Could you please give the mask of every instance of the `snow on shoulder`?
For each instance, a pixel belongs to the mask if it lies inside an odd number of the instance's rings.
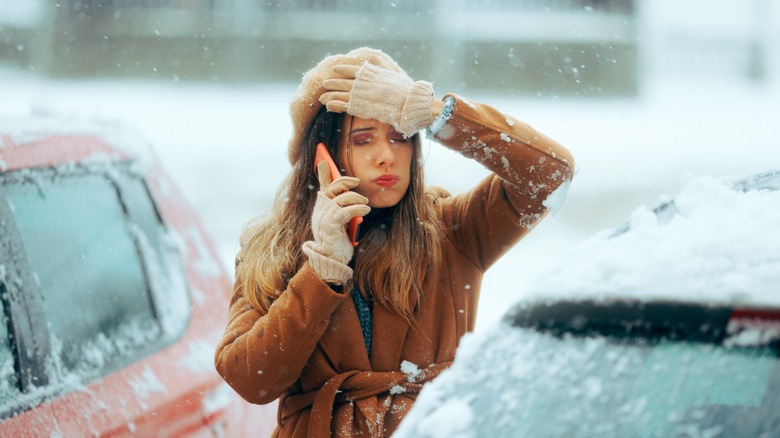
[[[678,195],[653,209],[642,206],[633,212],[628,223],[622,227],[604,231],[579,244],[538,275],[525,298],[544,301],[552,299],[597,300],[629,299],[636,300],[667,300],[691,303],[780,306],[780,218],[780,170],[755,175],[718,179],[706,176],[688,179]]]

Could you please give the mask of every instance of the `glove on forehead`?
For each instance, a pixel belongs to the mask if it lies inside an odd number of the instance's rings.
[[[303,147],[302,142],[315,116],[323,106],[319,101],[319,97],[326,91],[322,85],[326,79],[334,78],[333,67],[337,65],[353,65],[360,66],[367,62],[374,62],[373,55],[380,63],[380,67],[398,72],[405,73],[395,61],[387,54],[379,50],[366,47],[362,47],[351,51],[346,54],[339,54],[326,57],[304,75],[302,80],[293,96],[290,106],[290,113],[293,131],[288,146],[288,159],[292,165],[298,160]]]

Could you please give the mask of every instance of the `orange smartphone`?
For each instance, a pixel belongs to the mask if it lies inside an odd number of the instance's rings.
[[[321,161],[325,160],[328,164],[332,181],[342,176],[339,171],[334,161],[328,151],[324,143],[319,143],[316,150],[314,165],[315,176],[317,173],[317,164]],[[347,225],[347,233],[351,243],[354,247],[358,246],[357,238],[357,234],[359,227],[363,220],[363,217],[358,216],[352,218]]]

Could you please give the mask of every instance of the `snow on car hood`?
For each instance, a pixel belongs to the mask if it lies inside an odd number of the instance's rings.
[[[752,178],[717,179],[707,176],[690,178],[673,200],[673,213],[664,215],[643,206],[634,211],[627,226],[620,230],[606,230],[579,244],[538,275],[526,297],[540,299],[584,299],[605,300],[619,298],[646,300],[656,299],[724,304],[780,305],[780,191],[777,186],[780,179],[779,172],[761,189],[746,190],[744,182]]]

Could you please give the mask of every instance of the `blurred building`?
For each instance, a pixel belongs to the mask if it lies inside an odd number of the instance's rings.
[[[135,76],[248,82],[274,80],[297,81],[301,74],[328,53],[340,52],[363,44],[386,50],[416,77],[433,77],[441,87],[498,89],[508,87],[519,92],[589,93],[630,94],[636,89],[637,49],[634,0],[401,0],[379,1],[341,0],[71,0],[0,0],[0,59],[53,76]]]
[[[295,81],[326,54],[342,52],[364,44],[386,50],[416,78],[435,78],[438,89],[510,89],[514,94],[567,95],[633,95],[640,86],[642,62],[648,62],[642,37],[642,3],[638,0],[234,0],[0,0],[0,62],[51,76],[62,77],[120,76],[208,80],[224,82]],[[752,32],[729,39],[733,44],[750,44],[751,59],[739,61],[759,79],[766,69],[762,42]],[[769,4],[764,0],[749,2],[724,0],[741,6],[732,10],[755,10],[751,5]]]

